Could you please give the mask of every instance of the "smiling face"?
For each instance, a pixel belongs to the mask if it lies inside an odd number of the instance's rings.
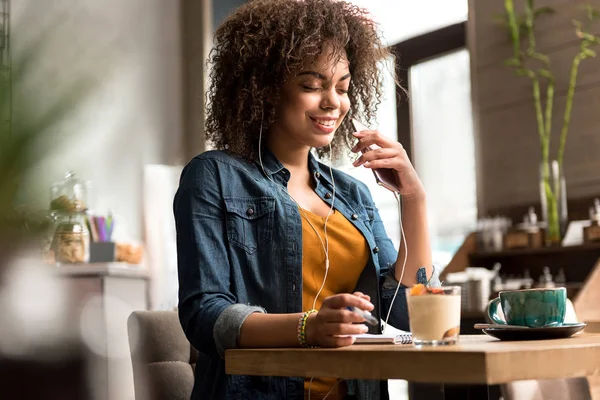
[[[276,111],[277,119],[270,129],[269,140],[269,147],[273,150],[294,150],[325,147],[330,143],[337,129],[350,109],[350,101],[347,93],[350,83],[350,73],[348,61],[345,57],[333,57],[330,51],[324,51],[314,62],[306,64],[297,75],[291,77],[284,85],[281,91],[280,102]]]

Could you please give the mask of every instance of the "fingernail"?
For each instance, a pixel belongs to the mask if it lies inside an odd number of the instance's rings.
[[[363,333],[369,332],[368,331],[368,327],[365,325],[363,325],[363,330],[362,328]]]
[[[360,136],[361,134],[361,132],[353,132],[352,135],[356,136]]]
[[[353,166],[357,167],[356,166],[358,165],[359,161],[359,160],[357,160],[353,162]]]

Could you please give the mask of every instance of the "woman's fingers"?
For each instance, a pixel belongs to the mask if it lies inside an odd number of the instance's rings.
[[[357,167],[366,163],[369,163],[376,160],[386,160],[389,164],[388,168],[405,165],[408,163],[408,157],[404,149],[390,148],[380,148],[367,152],[361,155],[357,160],[353,162],[353,166]]]
[[[354,307],[369,311],[373,310],[374,306],[370,301],[370,297],[360,292],[355,292],[352,294],[347,293],[330,296],[324,299],[321,309],[316,314],[313,318],[309,319],[311,326],[311,331],[315,333],[316,342],[321,346],[326,347],[337,347],[348,346],[354,343],[354,335],[365,333],[368,331],[368,327],[360,322],[364,322],[364,318],[358,314],[348,309]]]
[[[356,341],[355,337],[351,336],[326,336],[321,344],[322,347],[328,347],[332,348],[343,347],[351,346]]]
[[[383,135],[378,131],[363,131],[352,134],[358,139],[358,141],[353,148],[352,151],[357,153],[372,145],[376,145],[383,148],[403,148],[400,143],[389,138]]]
[[[370,296],[358,291],[357,291],[352,294],[356,296],[357,296],[366,300],[370,302]]]
[[[348,307],[356,307],[360,308],[364,310],[370,311],[374,309],[373,303],[353,294],[345,293],[343,294],[339,294],[327,297],[323,301],[322,308],[327,308],[340,309]]]
[[[366,325],[360,324],[334,323],[326,323],[322,328],[322,333],[328,336],[332,336],[341,335],[341,336],[348,335],[354,335],[363,334],[369,331]]]
[[[319,311],[320,317],[325,323],[359,323],[365,321],[363,317],[356,313],[352,311],[345,309],[333,309],[323,308]]]

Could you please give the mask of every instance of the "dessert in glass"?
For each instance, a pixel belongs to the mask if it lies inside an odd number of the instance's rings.
[[[415,347],[430,346],[435,346],[455,344],[458,340],[460,327],[461,295],[459,286],[435,287],[429,287],[419,283],[412,288],[406,289],[406,293],[413,343]]]

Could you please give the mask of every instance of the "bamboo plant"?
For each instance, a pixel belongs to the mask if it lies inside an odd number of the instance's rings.
[[[535,8],[534,0],[524,0],[524,14],[518,15],[515,9],[513,0],[504,0],[505,12],[504,19],[512,46],[512,57],[505,61],[505,65],[513,68],[518,76],[526,77],[531,80],[537,128],[540,144],[542,168],[542,184],[541,194],[545,195],[547,210],[547,240],[555,244],[560,242],[561,235],[559,213],[560,179],[551,180],[550,147],[553,129],[552,124],[555,96],[555,77],[551,70],[550,58],[536,49],[535,24],[539,16],[556,12],[551,7]],[[579,67],[583,60],[596,56],[596,52],[591,48],[600,44],[600,38],[589,31],[593,23],[600,19],[600,12],[589,4],[581,7],[586,17],[585,23],[573,19],[576,37],[580,40],[578,52],[572,60],[565,106],[560,133],[559,145],[553,172],[563,171],[563,162]],[[542,88],[545,83],[545,96]]]

